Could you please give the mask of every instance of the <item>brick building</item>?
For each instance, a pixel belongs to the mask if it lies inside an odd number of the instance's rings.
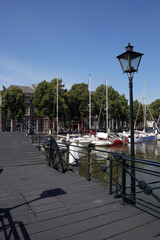
[[[21,89],[24,95],[24,103],[26,110],[24,116],[25,119],[30,123],[37,129],[40,131],[42,131],[42,118],[38,117],[35,116],[35,110],[31,101],[31,97],[33,94],[36,88],[36,86],[37,85],[33,84],[30,86],[25,86],[11,85],[9,88],[13,86],[14,86]],[[0,132],[5,131],[10,131],[11,127],[11,120],[9,115],[5,118],[1,110],[0,112]],[[19,126],[15,121],[14,126],[14,130],[15,130],[20,127]],[[2,102],[2,98],[0,94],[0,105]]]

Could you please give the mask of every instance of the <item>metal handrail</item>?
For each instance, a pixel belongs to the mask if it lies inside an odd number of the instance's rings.
[[[144,212],[145,211],[149,210],[149,213],[159,218],[160,218],[160,163],[155,161],[147,160],[136,158],[134,160],[136,164],[135,169],[136,175],[132,177],[131,168],[131,164],[132,160],[130,156],[129,156],[124,153],[121,154],[103,150],[97,150],[90,148],[86,148],[87,154],[85,152],[86,161],[88,161],[86,168],[83,167],[81,162],[82,156],[80,160],[79,158],[78,165],[81,173],[86,176],[88,180],[95,179],[100,180],[109,185],[109,194],[114,194],[114,197],[122,197],[124,203],[128,203],[136,206],[137,207],[143,207]],[[95,152],[98,153],[108,154],[108,157],[100,156],[98,158],[102,161],[104,160],[108,165],[107,167],[101,164],[100,161],[97,161],[94,155]],[[131,188],[130,177],[134,178],[136,185],[136,197],[131,195]],[[100,172],[102,172],[108,177],[107,181],[105,178],[102,179],[96,175]],[[96,164],[100,170],[91,171],[91,164]],[[155,178],[152,180],[146,181],[146,175]],[[158,170],[149,169],[149,167],[156,167]],[[143,169],[144,164],[148,169]],[[78,145],[77,150],[78,152]],[[136,166],[141,165],[143,166]]]
[[[38,143],[37,146],[40,151],[41,147],[45,147],[49,148],[48,151],[48,155],[47,153],[46,158],[48,162],[48,163],[51,167],[55,168],[61,172],[62,174],[64,171],[63,164],[63,160],[61,155],[60,150],[56,141],[51,135],[49,138],[49,139],[45,136],[39,131],[31,124],[24,118],[23,117],[23,122],[27,127],[26,135],[29,137],[30,135],[32,143],[35,143],[35,139],[37,141],[38,139]]]
[[[34,139],[38,136],[38,146],[39,150],[44,146],[48,148],[46,157],[48,161],[49,166],[59,170],[62,174],[68,170],[78,170],[80,174],[87,177],[87,180],[90,181],[94,179],[102,182],[109,187],[109,194],[114,194],[114,197],[120,197],[123,199],[123,203],[127,203],[143,209],[145,211],[149,211],[149,213],[159,218],[160,218],[160,163],[155,161],[148,160],[136,158],[134,158],[135,164],[135,169],[136,175],[134,176],[132,175],[131,166],[132,161],[131,157],[123,153],[115,153],[110,151],[100,150],[92,148],[85,148],[77,145],[71,150],[72,143],[62,143],[58,145],[55,139],[51,135],[49,139],[36,129],[29,123],[24,119],[25,124],[34,132],[32,134],[26,133],[30,137],[33,143],[35,143]],[[136,186],[136,195],[132,197],[131,188],[131,177],[135,180]],[[70,164],[69,159],[70,155],[74,158],[74,162]],[[74,153],[79,152],[79,158],[74,157]],[[65,151],[60,150],[61,146],[66,147]],[[97,165],[97,169],[93,171],[92,166]],[[100,175],[101,172],[103,175],[103,179]]]

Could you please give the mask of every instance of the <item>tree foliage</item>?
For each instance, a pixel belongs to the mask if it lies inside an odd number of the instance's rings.
[[[155,100],[155,101],[151,103],[149,107],[154,119],[158,119],[158,118],[160,114],[160,99],[159,99]]]
[[[53,106],[54,96],[53,92],[49,87],[49,83],[45,80],[41,82],[40,82],[36,88],[36,89],[32,97],[32,101],[35,108],[36,108],[36,112],[35,110],[37,116],[42,117],[47,116],[51,116],[51,111],[53,116]]]
[[[141,102],[140,102],[136,99],[133,103],[134,118],[136,121],[136,125],[139,123],[143,121],[143,106]]]
[[[70,117],[70,121],[76,118],[81,122],[83,115],[87,120],[89,108],[89,97],[88,84],[82,83],[72,85],[71,89],[67,91],[64,87],[62,80],[63,79],[59,79],[58,84],[58,107],[59,117],[66,117],[68,114]],[[34,106],[36,110],[36,115],[40,117],[56,117],[57,109],[57,77],[48,82],[45,80],[39,83],[32,97],[32,101]],[[23,93],[21,89],[14,86],[12,86],[7,89],[4,86],[1,92],[2,99],[2,103],[0,107],[5,115],[10,114],[11,119],[20,120],[23,115],[25,111],[24,101],[24,97]],[[129,120],[129,108],[127,100],[124,94],[120,95],[112,86],[108,86],[108,119],[118,119],[124,121]],[[105,119],[106,113],[106,86],[102,83],[96,90],[92,92],[91,103],[92,117],[101,115],[101,118]],[[134,118],[137,124],[143,121],[143,104],[135,100],[133,104],[134,110]],[[149,107],[154,119],[158,119],[160,112],[160,99],[158,99],[151,103]],[[147,118],[151,114],[147,111]]]
[[[9,114],[11,118],[11,119],[19,121],[22,117],[25,112],[24,99],[24,95],[21,89],[17,87],[13,86],[12,86],[6,89],[4,86],[2,92],[1,90],[2,101],[1,108],[4,114],[6,118],[8,113]]]
[[[96,115],[99,116],[100,112],[101,112],[103,116],[103,114],[105,111],[106,106],[105,105],[105,85],[101,84],[92,94],[92,115]]]
[[[56,78],[49,82],[48,82],[45,80],[39,83],[32,97],[33,104],[36,109],[36,115],[42,117],[48,116],[51,118],[56,116],[57,96],[57,80]],[[59,114],[60,116],[64,116],[66,112],[67,108],[67,106],[65,102],[66,94],[66,89],[65,91],[64,86],[62,83],[62,79],[59,79],[58,82],[58,100]]]
[[[124,94],[122,95],[121,95],[110,86],[108,88],[108,118],[110,119],[114,118],[118,118],[122,120],[124,120],[128,119],[128,104]],[[100,110],[103,117],[106,113],[105,114],[106,104],[106,88],[104,84],[101,84],[93,93],[93,97],[92,97],[94,105],[94,112],[92,113],[99,115],[100,112]]]
[[[74,84],[68,92],[67,96],[68,100],[68,106],[71,118],[76,117],[79,119],[81,119],[83,114],[85,102],[85,98],[87,101],[86,101],[88,104],[88,85],[84,83],[79,83],[81,84]],[[86,108],[85,108],[88,112],[88,108],[86,103]],[[87,96],[87,100],[86,98]]]
[[[67,90],[64,88],[65,86],[62,81],[62,79],[59,79],[58,84],[58,112],[60,117],[64,117],[68,113],[67,98]],[[54,92],[54,110],[53,112],[55,117],[56,113],[56,108],[55,103],[57,103],[57,80],[55,77],[50,83],[50,85]]]

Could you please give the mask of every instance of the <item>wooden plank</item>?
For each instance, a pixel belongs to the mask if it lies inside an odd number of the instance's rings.
[[[0,203],[1,207],[0,216],[0,239],[22,239],[29,240],[71,239],[69,240],[88,239],[96,240],[103,239],[111,239],[115,240],[122,239],[158,239],[159,235],[158,225],[160,220],[131,206],[120,204],[122,199],[116,199],[108,195],[108,190],[98,183],[87,181],[76,173],[70,172],[62,174],[48,167],[44,156],[26,139],[24,134],[18,133],[2,133],[0,136],[0,164],[2,171],[0,175],[1,179],[0,194]],[[6,147],[7,143],[10,147]]]
[[[109,239],[116,234],[120,234],[126,230],[135,228],[140,225],[144,226],[143,225],[153,220],[152,216],[145,218],[146,216],[142,217],[143,213],[135,215],[134,214],[131,210],[127,211],[120,211],[115,213],[115,212],[107,215],[103,215],[99,217],[93,218],[79,222],[73,223],[69,225],[64,225],[60,227],[54,228],[52,224],[52,228],[44,230],[44,228],[29,235],[34,239],[67,239],[72,240],[77,239],[75,240],[86,239],[100,240],[103,239]],[[31,230],[27,228],[28,233]],[[45,221],[43,224],[45,225]],[[47,227],[49,226],[48,224]]]
[[[127,231],[120,234],[111,238],[111,240],[129,240],[127,239],[132,240],[139,239],[143,240],[150,239],[160,239],[160,222],[157,218],[157,220],[150,222],[142,226],[138,226],[138,227],[131,230],[127,230]]]

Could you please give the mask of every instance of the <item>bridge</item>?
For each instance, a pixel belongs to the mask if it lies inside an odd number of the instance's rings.
[[[160,219],[133,206],[124,203],[121,198],[114,198],[113,195],[109,195],[109,190],[104,187],[99,183],[91,181],[87,181],[75,171],[67,171],[62,174],[60,169],[58,172],[56,169],[49,167],[45,157],[35,145],[31,144],[31,140],[27,138],[25,133],[17,132],[5,132],[0,134],[0,228],[0,240],[7,240],[16,239],[35,240],[68,239],[70,240],[87,239],[97,240],[108,239],[116,240],[121,239],[134,239],[138,240],[147,239],[152,239],[156,240],[160,239]]]

